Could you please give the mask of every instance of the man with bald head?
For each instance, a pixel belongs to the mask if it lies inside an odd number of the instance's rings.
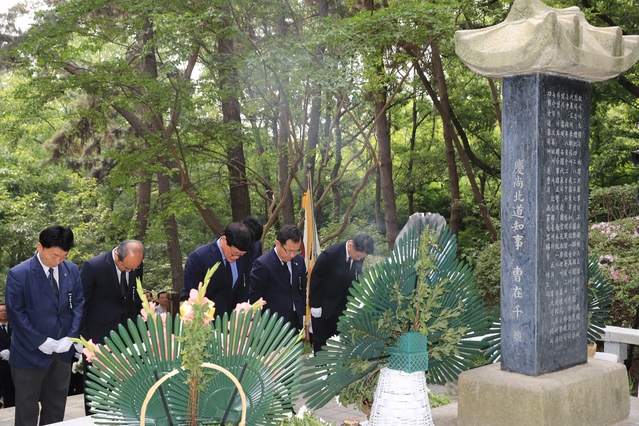
[[[94,343],[102,343],[111,330],[115,330],[119,324],[126,324],[128,319],[133,319],[140,313],[141,301],[136,291],[136,280],[140,275],[139,268],[144,258],[145,250],[142,242],[135,240],[125,240],[113,249],[88,260],[82,265],[80,273],[85,297],[84,313],[80,331],[82,336],[87,339],[92,339]]]
[[[81,336],[96,343],[104,343],[104,338],[109,335],[111,330],[116,330],[119,324],[126,324],[128,319],[135,319],[140,313],[142,304],[136,289],[136,280],[142,276],[140,266],[144,260],[145,249],[141,241],[135,240],[126,240],[111,250],[98,255],[84,262],[80,271],[80,275],[84,292],[85,301],[80,331]],[[91,414],[88,407],[85,393],[85,411],[87,415]]]

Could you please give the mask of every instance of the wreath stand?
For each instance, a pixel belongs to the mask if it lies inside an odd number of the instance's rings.
[[[409,332],[404,334],[398,339],[397,346],[389,348],[391,359],[389,366],[381,370],[376,389],[369,422],[369,426],[433,426],[425,372],[428,367],[427,338],[418,332]]]
[[[226,369],[218,365],[210,363],[203,363],[201,366],[219,371],[226,375],[234,384],[237,388],[240,395],[242,406],[241,419],[237,426],[246,426],[246,407],[247,405],[245,393],[240,383],[235,376]],[[174,369],[158,380],[148,391],[141,407],[140,418],[140,426],[145,426],[145,417],[147,406],[156,390],[160,387],[162,383],[181,371],[177,369]]]

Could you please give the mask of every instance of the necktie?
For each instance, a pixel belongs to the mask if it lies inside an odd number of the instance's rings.
[[[287,263],[283,263],[283,267],[284,267],[287,273],[289,284],[290,285],[292,285],[292,276],[290,266],[290,262],[285,262]]]
[[[128,288],[128,287],[126,279],[126,272],[122,271],[121,270],[120,277],[120,288],[121,294],[123,298],[127,296]]]
[[[5,333],[7,333],[7,331],[6,324],[1,324],[2,328]]]
[[[232,271],[231,266],[231,262],[227,261],[226,262],[225,266],[226,272],[227,282],[228,282],[231,288],[232,288],[234,284]]]
[[[59,293],[58,286],[53,273],[54,272],[53,268],[49,268],[49,281],[52,288],[55,294],[58,295]]]

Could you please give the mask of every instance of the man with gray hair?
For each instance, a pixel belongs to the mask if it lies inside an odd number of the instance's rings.
[[[98,255],[86,261],[82,266],[80,272],[85,298],[84,313],[80,331],[82,336],[87,339],[92,339],[94,343],[103,343],[105,337],[120,324],[125,324],[129,318],[133,319],[140,313],[141,303],[139,296],[136,291],[136,279],[141,276],[139,268],[144,258],[145,250],[142,242],[135,240],[126,240],[110,251]]]
[[[140,313],[142,304],[136,289],[136,280],[142,276],[140,266],[144,260],[145,249],[141,241],[135,240],[125,240],[113,249],[98,255],[84,262],[80,271],[85,300],[83,315],[80,330],[80,335],[87,339],[92,339],[94,343],[104,343],[104,339],[112,330],[116,330],[119,324],[126,324],[128,319],[135,319]],[[85,406],[85,413],[90,414],[87,406]]]

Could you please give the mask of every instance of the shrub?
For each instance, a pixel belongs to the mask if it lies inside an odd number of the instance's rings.
[[[637,203],[637,192],[639,188],[638,184],[630,185],[624,185],[592,189],[589,198],[589,212],[591,221],[611,221],[629,217],[639,215],[639,206]]]
[[[607,322],[608,324],[625,327],[633,327],[639,299],[639,217],[633,217],[610,222],[602,222],[591,225],[589,232],[589,251],[598,257],[601,274],[613,284],[614,294],[612,312]]]
[[[297,414],[290,417],[282,422],[280,426],[320,426],[333,425],[333,423],[329,423],[317,417],[306,409],[306,407],[302,407]]]
[[[490,244],[480,251],[475,262],[475,266],[473,272],[473,276],[477,283],[478,294],[481,296],[486,306],[492,310],[499,310],[500,302],[500,266],[501,262],[500,255],[500,241]]]

